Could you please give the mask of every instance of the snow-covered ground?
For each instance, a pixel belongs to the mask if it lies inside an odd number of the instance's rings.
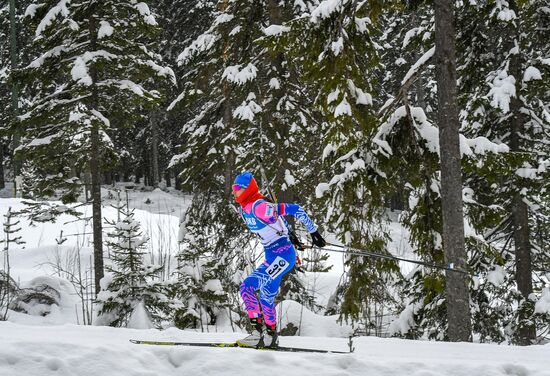
[[[85,376],[107,375],[112,376],[239,375],[331,376],[342,375],[399,376],[550,376],[550,345],[525,347],[518,347],[478,344],[429,342],[363,337],[354,339],[355,352],[351,354],[322,354],[280,353],[248,349],[134,345],[128,339],[169,340],[198,342],[221,341],[234,341],[242,335],[237,333],[198,333],[170,328],[164,331],[124,329],[70,325],[54,326],[33,326],[2,322],[0,326],[0,376],[53,376],[74,375]],[[346,338],[308,337],[282,337],[281,344],[287,346],[297,346],[346,351],[348,347]]]
[[[11,274],[22,288],[46,282],[60,292],[59,305],[54,305],[47,316],[10,312],[8,322],[0,322],[0,376],[85,375],[164,375],[358,375],[433,376],[437,375],[524,376],[550,376],[550,345],[525,347],[517,347],[482,344],[448,343],[362,337],[354,339],[355,352],[351,354],[323,354],[279,353],[246,349],[234,349],[148,346],[130,344],[129,339],[165,340],[202,342],[234,341],[244,334],[232,331],[230,325],[221,321],[218,327],[208,327],[206,333],[169,328],[163,331],[75,325],[82,322],[82,306],[74,288],[67,280],[54,273],[54,265],[68,266],[72,257],[80,256],[82,270],[89,270],[91,262],[91,223],[63,215],[55,223],[37,224],[34,228],[22,219],[19,234],[26,243],[23,247],[10,245]],[[131,190],[128,197],[131,207],[136,208],[135,216],[150,239],[150,256],[151,260],[163,254],[175,254],[178,249],[179,218],[189,204],[191,198],[174,192]],[[281,345],[347,351],[350,327],[337,323],[336,317],[318,315],[291,301],[284,301],[277,307],[282,326],[288,321],[301,322],[299,336],[281,337]],[[330,273],[307,273],[308,280],[314,290],[319,304],[326,305],[340,278],[343,266],[343,254],[333,253],[328,261],[335,266]],[[396,222],[391,222],[392,247],[399,256],[411,257],[406,232]],[[105,205],[102,215],[108,220],[116,220],[117,212],[111,205],[116,204],[116,191],[103,190]],[[0,215],[24,208],[21,199],[0,198]],[[86,206],[80,209],[89,217],[92,207]],[[64,242],[59,244],[62,230]]]

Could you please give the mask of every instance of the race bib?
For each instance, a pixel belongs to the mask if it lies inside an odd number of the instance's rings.
[[[267,267],[266,272],[270,277],[272,280],[276,278],[284,272],[289,266],[289,262],[287,261],[283,258],[279,256]]]

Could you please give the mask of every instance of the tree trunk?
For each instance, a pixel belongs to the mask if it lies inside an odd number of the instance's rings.
[[[113,173],[109,171],[107,171],[103,173],[104,179],[105,184],[110,185],[114,184],[113,183]]]
[[[151,185],[158,188],[159,179],[160,175],[159,174],[158,153],[159,131],[159,126],[160,118],[156,112],[152,112],[150,116],[151,136],[151,156],[150,154],[151,162]]]
[[[101,156],[99,130],[99,126],[96,120],[92,123],[91,130],[90,166],[91,178],[92,182],[91,186],[92,204],[93,237],[94,249],[94,262],[95,290],[96,296],[101,291],[100,282],[104,275],[102,232],[101,184],[101,173],[100,166]],[[98,24],[95,12],[96,8],[92,6],[90,17],[89,29],[91,42],[90,47],[92,51],[96,51]],[[99,109],[99,101],[96,83],[98,80],[96,67],[92,64],[90,67],[90,73],[93,84],[91,99],[91,109]]]
[[[9,5],[10,27],[10,54],[12,75],[18,66],[17,34],[16,25],[16,4],[15,0],[10,0]],[[21,187],[18,186],[22,180],[21,176],[21,167],[22,161],[15,154],[15,150],[19,147],[20,141],[20,131],[18,127],[14,133],[12,143],[13,147],[13,151],[12,155],[14,180],[15,181],[14,192],[14,197],[21,197]],[[12,79],[12,114],[14,121],[18,121],[17,117],[19,114],[19,84],[17,79]]]
[[[181,191],[181,181],[178,173],[175,173],[174,178],[175,180],[174,185],[176,190]]]
[[[99,166],[100,161],[99,132],[97,125],[93,125],[91,132],[91,146],[90,165],[92,181],[91,191],[92,201],[93,232],[94,254],[95,289],[97,295],[101,289],[100,282],[104,275],[104,271],[102,239],[101,188],[101,182],[100,178],[101,174]]]
[[[172,186],[171,181],[171,173],[170,169],[166,169],[164,173],[164,178],[166,182],[166,187],[170,187]]]
[[[232,149],[228,154],[226,159],[224,175],[225,184],[224,189],[225,197],[230,200],[232,200],[232,185],[234,177],[235,162],[236,158],[235,154]],[[224,81],[224,98],[223,121],[226,127],[230,127],[232,120],[231,91],[231,87]]]
[[[459,121],[457,103],[455,39],[453,2],[449,0],[435,0],[435,43],[436,73],[438,100],[438,111],[437,118],[440,132],[439,136],[441,165],[441,191],[443,222],[443,243],[446,262],[453,265],[457,268],[463,269],[467,267],[464,236],[462,192],[461,159],[459,140]],[[461,273],[447,271],[445,285],[448,328],[447,336],[450,341],[471,341],[471,322],[469,306],[469,293],[467,276]]]
[[[4,143],[0,141],[0,189],[4,189],[5,187],[4,168]]]
[[[531,251],[530,238],[528,207],[520,193],[513,198],[511,211],[513,228],[513,236],[515,245],[516,261],[516,271],[515,276],[518,289],[523,297],[525,302],[533,291]],[[516,80],[516,96],[511,98],[510,109],[512,115],[510,119],[511,123],[510,148],[512,152],[521,152],[521,132],[524,127],[524,117],[521,111],[522,103],[519,98],[520,94],[522,73],[521,64],[521,50],[511,56],[509,67],[510,73]],[[521,345],[531,345],[536,338],[536,329],[529,319],[532,310],[519,308],[519,328],[517,334],[517,343]],[[509,24],[512,29],[511,36],[509,43],[510,48],[516,45],[520,45],[519,41],[520,35],[516,21],[515,25]],[[511,9],[519,16],[519,10],[515,0],[511,0],[509,4]]]

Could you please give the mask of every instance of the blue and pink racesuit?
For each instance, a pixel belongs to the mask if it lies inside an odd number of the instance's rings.
[[[276,328],[276,314],[274,301],[283,276],[294,267],[296,260],[296,252],[293,245],[289,240],[286,222],[283,217],[287,215],[292,215],[302,222],[310,233],[316,232],[317,227],[302,208],[298,204],[284,203],[271,203],[267,201],[259,194],[256,182],[250,173],[250,180],[245,192],[247,199],[236,200],[241,204],[241,214],[246,224],[251,231],[259,235],[265,251],[265,261],[250,274],[246,278],[240,286],[240,292],[250,319],[261,319],[262,315],[266,326]],[[259,301],[256,295],[256,291],[259,291]]]

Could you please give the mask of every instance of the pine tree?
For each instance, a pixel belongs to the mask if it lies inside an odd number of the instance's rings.
[[[184,153],[174,156],[172,164],[180,166],[180,176],[184,176],[184,189],[196,191],[194,205],[204,204],[203,210],[191,210],[189,222],[205,223],[211,229],[199,228],[193,236],[194,242],[215,230],[223,243],[235,245],[229,253],[234,255],[236,245],[249,241],[250,236],[227,204],[233,179],[238,172],[245,170],[258,171],[256,157],[263,156],[271,181],[265,182],[257,178],[264,189],[270,182],[272,188],[283,191],[278,198],[283,202],[293,202],[302,192],[304,197],[312,194],[314,183],[305,172],[309,169],[308,153],[305,141],[312,139],[308,126],[315,123],[305,103],[311,95],[307,96],[297,80],[285,51],[273,51],[263,39],[279,27],[278,23],[294,17],[294,7],[289,4],[284,5],[271,1],[219,1],[210,26],[204,33],[192,39],[189,45],[178,57],[183,69],[183,91],[171,107],[176,114],[185,105],[186,112],[195,115],[185,123],[182,133]],[[297,291],[295,297],[306,297],[305,287],[295,274],[290,274],[284,286]],[[220,254],[217,244],[206,238],[200,242],[199,249],[210,243],[210,254]],[[238,285],[234,286],[229,274],[230,281],[221,283],[238,297]],[[207,19],[211,8],[201,7],[201,14]],[[204,221],[202,212],[211,213],[212,222]]]
[[[96,292],[100,289],[99,282],[103,275],[101,216],[100,172],[116,162],[117,153],[110,138],[113,130],[131,124],[139,118],[141,109],[154,107],[161,98],[159,87],[163,82],[175,81],[172,71],[159,65],[155,54],[148,49],[148,43],[155,32],[157,24],[146,3],[130,1],[93,1],[82,3],[49,1],[28,6],[26,14],[35,24],[34,58],[24,71],[27,82],[26,94],[30,103],[29,108],[21,117],[24,133],[23,143],[19,151],[24,158],[31,159],[41,170],[40,192],[50,195],[59,193],[63,201],[74,201],[81,190],[81,184],[78,177],[81,171],[90,171],[92,183],[94,242],[94,253]]]
[[[4,168],[9,173],[16,174],[15,168],[17,163],[13,159],[14,150],[18,145],[18,133],[9,132],[17,127],[17,116],[22,102],[19,93],[20,87],[18,70],[14,70],[12,58],[15,58],[15,65],[17,69],[28,64],[28,46],[31,40],[28,30],[23,27],[21,21],[23,11],[31,1],[27,0],[16,1],[10,0],[0,1],[0,101],[3,105],[3,110],[0,114],[0,188],[4,188]],[[12,4],[14,6],[13,13],[16,25],[12,25],[10,10]],[[14,102],[18,104],[17,108],[14,107]],[[14,35],[12,40],[12,31]]]
[[[548,90],[543,89],[543,76],[549,72],[543,56],[548,56],[548,48],[541,26],[548,23],[548,15],[542,10],[540,1],[529,1],[524,3],[508,2],[489,2],[482,4],[464,4],[460,21],[464,31],[461,36],[463,51],[462,69],[464,78],[461,89],[465,110],[462,117],[465,131],[471,135],[481,135],[497,142],[502,142],[510,145],[510,153],[493,163],[494,167],[483,171],[472,182],[472,186],[480,187],[475,198],[478,202],[491,204],[501,209],[491,218],[486,216],[485,229],[494,245],[500,250],[496,258],[499,262],[490,267],[496,274],[500,270],[504,271],[499,287],[492,294],[500,313],[495,319],[508,329],[499,337],[520,344],[534,343],[537,329],[545,325],[533,316],[534,304],[541,292],[540,275],[536,270],[547,262],[547,258],[538,246],[534,232],[537,222],[544,219],[547,202],[544,198],[547,190],[547,132],[549,121],[547,116]]]
[[[445,264],[442,246],[442,222],[438,135],[439,131],[433,124],[436,101],[433,59],[433,31],[434,25],[433,10],[429,4],[418,3],[384,16],[385,32],[382,36],[380,44],[384,46],[382,61],[384,68],[384,87],[391,88],[381,112],[385,121],[380,127],[376,140],[380,153],[388,157],[388,163],[382,168],[393,182],[389,184],[398,189],[405,199],[404,208],[399,220],[410,233],[411,244],[419,259],[436,264]],[[469,134],[470,140],[461,136],[462,167],[465,171],[464,206],[464,221],[467,226],[466,243],[469,259],[469,269],[475,275],[485,275],[492,270],[493,265],[499,265],[496,249],[483,236],[488,221],[498,215],[499,210],[488,203],[473,198],[484,192],[483,188],[471,184],[471,178],[475,178],[482,170],[490,171],[508,148],[497,140],[493,143],[478,135]],[[437,269],[421,267],[416,267],[398,283],[399,295],[405,297],[398,310],[402,318],[393,324],[392,330],[409,338],[418,338],[424,335],[434,339],[444,339],[448,321],[445,305],[445,275]],[[483,279],[473,278],[470,284],[471,308],[474,318],[474,331],[484,338],[491,332],[498,335],[493,319],[500,311],[490,299],[490,286],[484,287]],[[396,50],[388,41],[403,47]]]
[[[11,277],[10,260],[9,253],[11,244],[20,245],[25,243],[20,236],[14,235],[22,229],[18,226],[21,221],[13,221],[14,216],[15,216],[10,207],[4,217],[3,228],[4,238],[0,242],[3,246],[2,250],[3,252],[2,272],[0,274],[1,279],[0,284],[0,321],[5,321],[8,317],[8,309],[10,308],[10,304],[16,297],[18,289],[17,285]]]
[[[4,187],[4,176],[5,156],[8,143],[8,139],[4,133],[10,121],[10,115],[12,114],[11,107],[7,107],[11,102],[10,97],[11,93],[9,89],[8,81],[11,64],[9,58],[9,10],[7,2],[0,2],[0,101],[3,105],[4,110],[0,114],[0,129],[3,131],[0,134],[0,189]]]
[[[354,2],[344,1],[326,2],[310,2],[302,11],[304,15],[284,24],[284,28],[274,36],[274,43],[286,45],[297,66],[300,82],[316,94],[313,107],[321,113],[325,120],[315,134],[318,138],[324,152],[319,153],[320,148],[316,148],[316,158],[323,164],[317,168],[322,171],[315,179],[330,182],[317,185],[317,197],[323,200],[318,207],[326,216],[329,227],[344,243],[353,247],[386,252],[385,244],[387,236],[378,224],[382,216],[383,193],[386,187],[382,176],[377,173],[377,159],[369,152],[370,142],[376,131],[377,115],[374,109],[372,94],[375,89],[375,80],[378,58],[374,41],[376,30],[371,20],[376,18],[381,9],[377,2]],[[396,269],[396,265],[386,265],[377,270],[374,260],[351,256],[345,261],[349,269],[340,290],[341,307],[338,311],[342,316],[355,322],[368,315],[369,307],[384,294],[383,286],[387,271]],[[371,294],[375,289],[362,288],[367,281],[373,281],[381,290]]]
[[[435,52],[438,101],[437,119],[439,128],[441,179],[442,222],[443,226],[442,237],[445,261],[463,270],[467,267],[467,257],[465,248],[462,191],[462,180],[461,157],[459,130],[459,119],[457,99],[456,68],[456,39],[454,21],[454,4],[449,0],[435,0],[434,4],[435,22]],[[450,341],[472,341],[469,300],[468,279],[465,274],[454,272],[447,272],[445,287],[448,324],[448,336]]]
[[[122,210],[123,217],[119,220],[108,223],[115,228],[109,235],[111,240],[107,242],[111,252],[112,266],[106,267],[110,274],[107,279],[103,281],[103,290],[97,295],[98,311],[98,323],[118,327],[123,327],[127,325],[131,315],[141,304],[145,307],[152,321],[156,326],[160,327],[162,322],[169,319],[172,309],[178,308],[178,304],[168,297],[169,292],[166,283],[158,280],[158,275],[164,266],[147,265],[144,261],[148,239],[142,233],[140,223],[135,220],[133,210],[129,210],[126,205]]]

